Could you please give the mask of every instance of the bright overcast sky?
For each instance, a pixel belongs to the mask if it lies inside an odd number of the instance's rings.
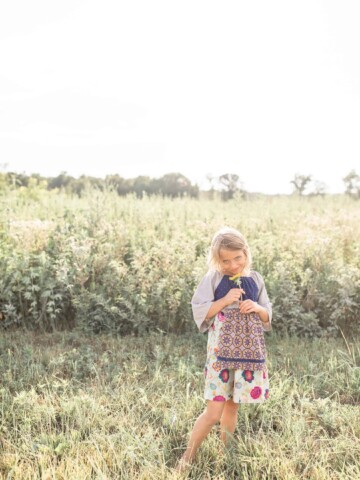
[[[327,185],[330,192],[344,191],[343,177],[353,168],[360,174],[360,2],[356,0],[249,1],[157,0],[10,0],[0,6],[0,164],[7,164],[7,170],[55,176],[63,170],[74,176],[82,174],[98,176],[115,173],[128,178],[143,175],[157,177],[170,172],[180,172],[204,187],[207,174],[237,173],[247,190],[269,193],[291,193],[290,182],[295,173],[308,174]]]

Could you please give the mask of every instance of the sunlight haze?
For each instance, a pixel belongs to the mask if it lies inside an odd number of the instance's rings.
[[[360,173],[360,145],[358,139],[360,128],[360,32],[358,25],[360,6],[356,1],[251,2],[231,1],[221,3],[212,1],[97,1],[65,0],[60,2],[14,0],[1,7],[0,26],[0,164],[7,164],[7,170],[55,176],[63,170],[76,177],[82,174],[102,177],[115,172],[127,178],[142,175],[157,177],[170,172],[180,172],[204,188],[208,188],[205,176],[236,172],[246,190],[268,193],[290,193],[292,189],[290,182],[296,173],[309,175],[327,185],[329,193],[344,192],[343,177],[353,169]]]

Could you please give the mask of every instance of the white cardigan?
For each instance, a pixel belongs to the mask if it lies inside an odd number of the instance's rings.
[[[211,305],[214,301],[214,294],[216,289],[224,275],[221,272],[209,270],[201,280],[192,298],[191,302],[194,320],[201,333],[203,333],[207,331],[213,322],[213,319],[206,321],[206,317]],[[263,325],[264,330],[267,331],[271,330],[272,312],[272,307],[267,294],[263,278],[257,271],[251,271],[250,276],[255,282],[258,287],[259,291],[257,303],[267,310],[269,317],[269,322]],[[224,308],[233,308],[239,305],[239,301],[234,303]]]

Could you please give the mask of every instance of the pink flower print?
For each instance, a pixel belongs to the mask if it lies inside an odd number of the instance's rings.
[[[254,372],[250,370],[244,370],[242,373],[242,375],[245,381],[248,381],[246,382],[251,383],[254,379]]]
[[[221,310],[218,314],[218,318],[220,322],[224,322],[225,320],[225,316],[223,312]]]
[[[229,371],[228,369],[224,369],[220,372],[219,377],[222,381],[223,383],[227,383],[229,379]]]
[[[224,397],[220,395],[216,396],[213,398],[213,401],[219,401],[223,402],[226,401],[225,397]]]
[[[213,330],[215,330],[215,323],[212,323],[211,328]]]
[[[265,392],[265,399],[268,399],[269,397],[269,389],[266,389]]]
[[[260,396],[262,392],[262,389],[258,386],[254,387],[251,391],[250,394],[253,399],[258,399]]]
[[[266,373],[267,372],[263,371],[263,379],[266,379]]]

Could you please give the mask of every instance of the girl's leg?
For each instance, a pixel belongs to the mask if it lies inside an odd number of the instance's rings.
[[[197,419],[192,430],[186,451],[184,453],[178,465],[177,471],[182,471],[185,465],[191,463],[200,445],[209,433],[214,425],[220,421],[224,408],[226,402],[212,401],[208,400],[206,409]]]
[[[231,398],[230,400],[226,401],[221,417],[220,421],[221,433],[221,438],[225,445],[227,445],[229,439],[231,439],[235,430],[236,425],[237,421],[237,415],[239,404],[234,402]]]

